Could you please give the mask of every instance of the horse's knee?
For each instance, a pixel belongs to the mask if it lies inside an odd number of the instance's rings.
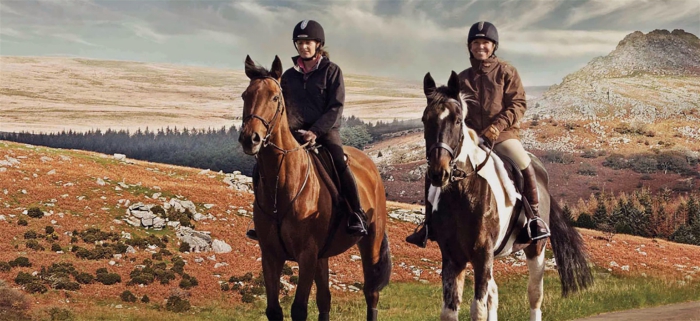
[[[291,312],[291,317],[293,321],[303,321],[307,320],[307,305],[305,304],[301,304],[295,303],[292,305]]]
[[[278,306],[279,307],[268,307],[266,310],[266,315],[269,321],[279,321],[283,320],[283,313],[282,308]]]

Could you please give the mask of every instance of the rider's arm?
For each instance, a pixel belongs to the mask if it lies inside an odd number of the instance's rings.
[[[517,71],[514,67],[508,66],[505,73],[504,90],[503,103],[504,109],[497,117],[493,125],[501,132],[511,127],[516,124],[522,119],[526,109],[526,101],[525,92],[521,80]]]
[[[329,71],[327,82],[327,93],[328,101],[325,113],[311,126],[310,130],[318,136],[322,136],[329,132],[337,122],[339,122],[342,115],[345,97],[345,92],[343,76],[340,68],[336,66]]]

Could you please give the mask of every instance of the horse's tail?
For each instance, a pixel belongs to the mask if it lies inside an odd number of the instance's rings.
[[[551,199],[550,210],[550,217],[551,241],[562,286],[562,296],[567,297],[570,293],[574,293],[587,288],[593,283],[593,277],[592,272],[588,264],[582,237],[567,221],[558,203],[553,199]]]
[[[383,289],[388,284],[390,279],[392,266],[388,238],[385,233],[380,247],[380,258],[378,262],[373,265],[371,274],[373,282],[372,283],[371,288],[366,290],[375,291],[379,291]]]

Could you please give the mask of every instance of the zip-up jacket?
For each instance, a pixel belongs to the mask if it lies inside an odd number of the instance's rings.
[[[480,135],[492,124],[501,132],[495,144],[512,138],[519,139],[520,122],[526,110],[526,101],[525,92],[517,70],[512,66],[496,58],[492,58],[482,61],[470,58],[472,67],[462,71],[459,75],[461,91],[466,96],[467,104],[467,111],[466,124]]]
[[[345,97],[344,81],[341,69],[327,58],[323,57],[315,70],[305,74],[296,66],[286,70],[282,76],[281,83],[286,106],[293,118],[298,116],[301,121],[301,128],[291,128],[311,130],[318,136],[324,136],[330,131],[340,127]],[[291,58],[295,65],[299,56]]]

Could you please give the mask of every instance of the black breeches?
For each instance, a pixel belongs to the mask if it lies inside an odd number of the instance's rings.
[[[321,145],[328,149],[330,153],[337,171],[340,175],[346,170],[347,166],[340,136],[338,129],[333,129],[323,136],[316,139],[317,144]]]

